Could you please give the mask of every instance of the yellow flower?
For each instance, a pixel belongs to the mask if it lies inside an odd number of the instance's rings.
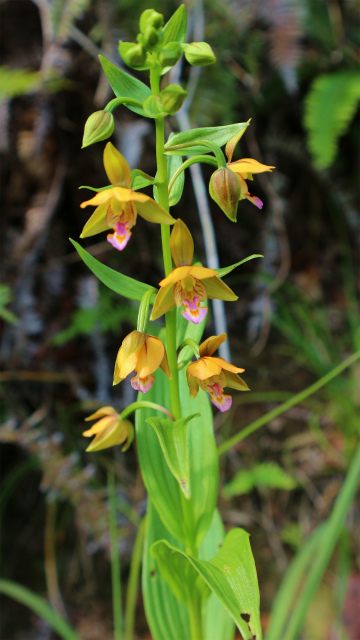
[[[256,160],[249,158],[242,159],[234,162],[231,162],[235,146],[245,131],[244,129],[229,140],[224,149],[228,159],[227,167],[236,174],[239,180],[241,193],[240,194],[240,200],[245,198],[247,199],[260,209],[262,209],[263,205],[262,201],[258,198],[250,195],[246,181],[247,180],[253,180],[253,174],[261,173],[268,171],[272,171],[275,167],[262,164]]]
[[[86,421],[100,419],[88,430],[82,433],[87,437],[96,436],[89,446],[85,450],[89,452],[97,451],[117,445],[125,443],[121,451],[125,451],[129,448],[134,436],[134,427],[129,421],[121,419],[118,413],[111,406],[107,406],[100,409],[90,416],[85,419]]]
[[[107,239],[113,247],[121,251],[126,247],[131,235],[131,229],[136,224],[137,213],[145,219],[151,222],[172,225],[175,221],[171,215],[150,197],[144,194],[134,191],[130,188],[131,178],[131,169],[122,154],[108,141],[104,151],[104,167],[112,187],[100,191],[91,199],[82,203],[81,208],[91,205],[98,207],[85,225],[81,234],[81,238],[95,235],[113,227],[113,233],[108,235]]]
[[[215,270],[196,265],[191,266],[194,250],[194,243],[189,230],[182,220],[178,219],[173,228],[170,241],[171,252],[176,268],[172,270],[171,274],[159,283],[160,289],[155,300],[150,320],[155,320],[176,305],[180,307],[185,306],[185,310],[181,312],[184,318],[196,324],[200,323],[207,314],[207,307],[201,307],[199,303],[211,298],[233,301],[238,298],[232,290],[223,283]]]
[[[131,380],[131,384],[134,389],[144,393],[150,390],[154,382],[154,376],[150,375],[160,367],[169,378],[171,377],[170,371],[165,348],[160,339],[134,330],[124,339],[118,352],[115,367],[113,384],[116,385],[129,375],[134,370],[136,374]]]
[[[243,391],[249,390],[247,384],[236,374],[244,372],[244,369],[238,368],[219,357],[210,357],[226,339],[227,335],[225,333],[218,336],[212,336],[202,343],[199,348],[200,358],[195,362],[190,363],[187,368],[187,379],[191,397],[195,398],[200,387],[210,394],[211,401],[222,412],[229,410],[232,404],[232,396],[224,394],[224,386]]]

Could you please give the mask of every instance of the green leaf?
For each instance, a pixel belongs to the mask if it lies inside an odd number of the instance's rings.
[[[135,169],[131,171],[131,183],[130,187],[134,190],[139,190],[151,185],[155,185],[158,181],[156,179],[139,169]]]
[[[177,42],[183,45],[186,41],[187,29],[187,24],[186,9],[183,3],[175,12],[169,20],[164,27],[163,32],[163,46],[172,42]],[[163,75],[172,68],[170,66],[163,68],[161,75]]]
[[[188,500],[191,496],[190,479],[189,456],[187,440],[187,430],[189,421],[200,414],[195,414],[175,421],[153,417],[146,420],[154,429],[157,435],[162,450],[169,468],[172,474],[179,483],[181,489]]]
[[[313,158],[315,168],[322,169],[329,167],[334,160],[337,152],[337,142],[339,137],[345,133],[356,111],[360,98],[360,77],[357,71],[339,71],[341,72],[318,76],[313,83],[305,102],[304,125],[308,133],[308,146]]]
[[[162,522],[156,510],[149,499],[148,504],[146,531],[144,547],[142,579],[142,588],[147,619],[153,640],[179,640],[179,630],[181,629],[182,638],[191,638],[189,619],[187,608],[180,602],[176,600],[172,592],[160,573],[155,559],[150,556],[149,550],[153,543],[165,538],[172,546],[179,546],[178,542],[168,531]],[[203,606],[203,616],[204,640],[234,640],[234,623],[216,595],[212,593]],[[218,512],[215,511],[210,527],[199,549],[199,557],[203,560],[209,560],[216,555],[225,537],[224,527]]]
[[[139,101],[143,103],[151,94],[151,90],[143,83],[139,80],[131,76],[113,64],[101,55],[100,54],[99,58],[104,71],[116,97],[128,97]],[[144,116],[146,116],[144,110],[140,107],[128,104],[127,107],[134,112]]]
[[[195,399],[190,398],[185,371],[179,371],[180,394],[182,415],[199,413],[201,417],[194,417],[188,436],[190,471],[191,499],[186,517],[183,512],[181,491],[178,483],[170,472],[155,432],[146,423],[146,419],[154,416],[154,412],[146,409],[136,413],[136,428],[138,452],[141,469],[147,491],[165,526],[177,540],[185,544],[190,540],[197,547],[209,529],[217,499],[219,469],[213,429],[212,413],[208,396],[205,392],[200,391]],[[156,374],[156,382],[148,393],[148,399],[170,410],[170,400],[169,381],[160,369]]]
[[[69,625],[67,621],[56,612],[52,608],[45,600],[30,590],[15,582],[4,579],[0,579],[0,593],[4,594],[25,605],[45,621],[59,636],[65,640],[81,640],[73,628]]]
[[[150,285],[145,284],[122,274],[102,264],[76,242],[70,238],[70,240],[82,259],[92,272],[96,275],[98,279],[110,289],[127,298],[133,300],[140,302],[145,292],[152,288]],[[153,304],[156,294],[155,290],[151,302]]]
[[[219,277],[221,278],[228,274],[229,273],[234,269],[239,266],[255,258],[263,258],[264,256],[260,254],[251,254],[253,255],[249,256],[241,261],[230,266],[224,268],[218,269],[217,270]]]
[[[298,485],[297,481],[283,470],[277,463],[272,462],[268,463],[262,463],[255,465],[252,469],[239,471],[235,476],[232,481],[225,485],[223,489],[224,495],[228,497],[245,494],[250,492],[255,488],[264,488],[264,487],[288,490],[295,489]]]
[[[197,559],[179,550],[165,540],[157,542],[151,546],[151,554],[156,558],[161,570],[165,566],[169,568],[162,575],[172,589],[174,585],[173,570],[182,564],[189,563],[211,590],[219,599],[234,621],[245,640],[261,640],[262,636],[259,606],[259,592],[255,565],[249,541],[249,534],[241,529],[232,529],[227,535],[221,548],[216,557],[209,561]],[[192,573],[188,571],[188,580],[193,579]]]
[[[187,29],[186,9],[183,3],[175,12],[166,24],[163,29],[163,45],[173,42],[177,42],[183,45],[186,41]]]
[[[206,154],[211,151],[209,147],[201,144],[201,140],[212,142],[220,147],[226,144],[231,138],[244,129],[246,129],[250,122],[250,120],[247,122],[224,126],[199,128],[179,133],[170,138],[165,145],[165,152],[171,155],[191,155]],[[198,143],[192,147],[188,144],[196,141]]]
[[[174,545],[178,544],[176,538],[171,535],[163,523],[150,499],[148,498],[142,572],[142,588],[146,617],[153,640],[179,640],[179,629],[185,638],[191,638],[189,616],[186,606],[176,600],[169,587],[159,572],[155,559],[150,556],[149,550],[153,543],[164,538]],[[156,439],[154,432],[150,430],[152,436]]]

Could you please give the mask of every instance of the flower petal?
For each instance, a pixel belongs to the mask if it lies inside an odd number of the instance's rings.
[[[164,352],[164,356],[162,361],[160,365],[160,367],[167,377],[170,379],[172,378],[171,371],[169,366],[167,354],[165,348]]]
[[[276,167],[272,166],[268,166],[261,163],[256,160],[249,158],[244,158],[246,159],[241,159],[232,163],[228,165],[230,169],[236,173],[244,174],[248,173],[255,174],[270,171]]]
[[[110,141],[105,146],[103,158],[105,170],[111,184],[115,186],[128,187],[130,186],[131,178],[131,171],[127,162],[120,152],[114,147]]]
[[[80,235],[80,238],[89,237],[97,234],[107,230],[109,226],[107,222],[107,211],[109,207],[109,203],[104,203],[97,207],[92,215],[86,223]]]
[[[172,231],[170,241],[170,250],[176,267],[187,265],[191,265],[192,263],[194,251],[194,242],[189,229],[181,219],[177,219]]]
[[[118,421],[118,417],[116,416],[108,416],[104,417],[95,423],[91,428],[83,432],[82,436],[83,435],[87,437],[90,437],[95,434],[111,426],[115,426]]]
[[[146,336],[145,343],[139,351],[137,363],[135,369],[140,378],[145,378],[158,369],[163,359],[165,351],[165,348],[160,339],[152,336]]]
[[[114,378],[114,384],[118,384],[115,381],[116,374],[119,382],[128,376],[131,372],[135,370],[136,365],[138,357],[138,352],[132,354],[128,356],[126,356],[122,347],[120,347],[117,357],[116,361],[117,369],[115,366]]]
[[[247,127],[243,127],[245,128],[243,129],[234,135],[227,143],[225,148],[225,152],[227,156],[229,164],[231,162],[234,150],[237,144],[246,131]]]
[[[115,425],[98,434],[86,450],[88,452],[98,451],[103,449],[122,444],[127,440],[125,447],[121,450],[126,450],[130,445],[134,436],[134,429],[130,422],[121,420]]]
[[[227,371],[226,374],[227,381],[225,386],[242,391],[248,391],[250,390],[248,386],[245,381],[240,378],[237,374],[229,371]]]
[[[187,380],[189,388],[190,395],[193,399],[197,396],[199,388],[199,383],[197,379],[192,375],[189,372],[187,367],[186,376],[187,374]]]
[[[244,196],[258,208],[261,210],[263,207],[263,202],[259,198],[255,196],[251,196],[250,194],[246,194],[248,195]]]
[[[197,361],[189,364],[187,370],[189,373],[200,380],[205,380],[215,375],[219,375],[221,371],[222,367],[216,362],[216,358],[205,357],[207,358],[201,358]]]
[[[101,408],[91,415],[85,418],[85,421],[88,421],[96,419],[104,416],[113,415],[118,415],[114,408],[110,406],[106,406]]]
[[[216,299],[228,301],[234,301],[238,299],[237,295],[217,276],[215,276],[204,280],[204,285],[206,289],[208,299]]]
[[[138,213],[146,220],[150,222],[170,225],[175,223],[175,219],[163,208],[151,198],[149,196],[145,196],[147,200],[138,200],[136,197],[132,198],[137,203],[136,206]],[[134,192],[138,196],[143,196],[145,195]]]
[[[226,371],[228,371],[236,373],[241,373],[245,371],[245,369],[236,367],[222,358],[218,357],[214,357],[216,358],[210,358],[214,361],[223,369]]]
[[[227,333],[222,334],[217,336],[211,336],[201,344],[199,348],[200,357],[211,356],[219,347],[227,338]]]
[[[150,318],[151,322],[155,320],[161,316],[175,306],[174,293],[174,284],[169,285],[161,288],[158,292],[155,300]]]
[[[218,385],[213,385],[213,392],[210,393],[211,400],[216,407],[222,412],[228,411],[232,405],[232,397],[229,395],[225,395],[222,388]]]
[[[94,197],[89,200],[82,202],[80,205],[81,208],[84,208],[90,205],[93,206],[97,206],[109,201],[110,200],[115,196],[114,192],[116,188],[109,188],[111,189],[106,189],[98,192]]]

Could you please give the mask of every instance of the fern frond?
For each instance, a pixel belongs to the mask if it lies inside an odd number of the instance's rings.
[[[0,102],[6,99],[15,97],[19,95],[30,93],[38,89],[42,81],[40,73],[24,69],[10,69],[5,65],[0,66]]]
[[[305,101],[304,125],[308,135],[308,147],[313,159],[314,166],[319,169],[328,168],[334,160],[337,152],[337,142],[339,137],[345,133],[356,111],[360,96],[360,75],[354,71],[342,71],[333,74],[319,76],[314,82]]]

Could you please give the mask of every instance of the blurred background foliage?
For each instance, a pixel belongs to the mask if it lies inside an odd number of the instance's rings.
[[[136,462],[136,445],[126,453],[84,454],[83,418],[104,403],[122,408],[134,398],[126,383],[112,391],[112,368],[121,340],[134,326],[137,307],[100,286],[72,250],[68,237],[77,238],[85,221],[78,185],[106,185],[101,145],[80,151],[83,126],[89,114],[105,105],[113,96],[96,57],[101,53],[119,65],[118,40],[135,40],[140,12],[150,6],[168,16],[178,7],[177,2],[114,0],[6,0],[0,4],[2,32],[0,47],[0,138],[2,194],[2,283],[0,291],[1,353],[1,500],[2,576],[12,578],[45,596],[58,611],[65,611],[83,640],[112,638],[106,471],[116,471],[122,574],[125,591],[136,530],[145,509],[146,496]],[[214,416],[218,443],[322,376],[360,346],[358,287],[360,244],[359,190],[360,6],[358,0],[209,0],[186,2],[191,40],[199,40],[203,30],[218,59],[218,64],[193,72],[186,65],[178,72],[189,93],[189,116],[192,126],[211,126],[253,120],[241,143],[241,154],[277,167],[275,173],[258,175],[251,191],[265,200],[262,212],[242,201],[236,227],[210,202],[221,266],[234,263],[251,253],[264,253],[263,261],[252,261],[226,279],[239,296],[238,303],[226,306],[232,361],[246,368],[246,379],[254,393],[235,396],[232,411]],[[344,478],[359,435],[359,365],[355,365],[314,396],[275,419],[222,457],[222,492],[219,505],[226,527],[243,526],[251,533],[262,598],[262,617],[265,630],[276,589],[293,555],[319,523],[327,517]],[[357,604],[360,588],[359,504],[355,505],[323,584],[307,616],[303,639],[316,640],[357,639],[360,635]],[[103,263],[155,286],[162,277],[159,240],[156,227],[141,221],[125,254],[115,253],[103,238],[83,244]],[[155,173],[154,134],[150,124],[123,108],[117,110],[114,142],[132,166]],[[14,602],[7,599],[0,625],[3,639],[53,638],[47,626]],[[183,201],[172,210],[188,224],[194,235],[198,259],[204,260],[203,241],[190,178],[187,174]],[[139,595],[136,616],[136,637],[149,638]],[[180,124],[170,117],[168,133]],[[211,169],[203,167],[204,180],[208,183]]]

